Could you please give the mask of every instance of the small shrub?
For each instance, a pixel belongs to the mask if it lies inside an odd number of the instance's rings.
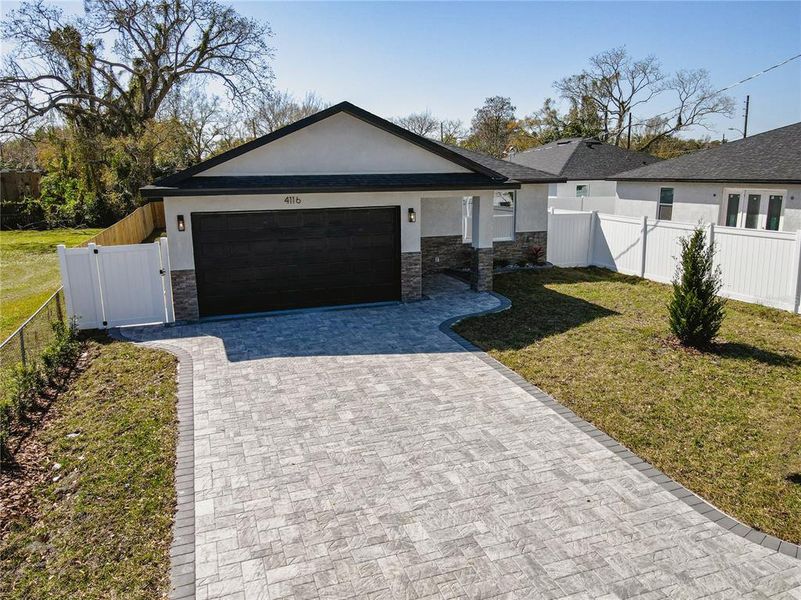
[[[42,362],[44,366],[44,371],[48,378],[52,380],[57,374],[60,367],[72,364],[76,357],[80,346],[76,335],[76,331],[73,324],[67,324],[60,322],[54,322],[52,326],[54,334],[54,339],[42,353]]]
[[[717,334],[723,321],[725,300],[717,296],[722,284],[720,269],[713,266],[714,244],[707,244],[704,231],[700,226],[690,235],[681,239],[681,258],[673,282],[673,295],[668,307],[670,329],[683,345],[699,348],[708,346]]]
[[[525,251],[525,255],[529,262],[535,265],[541,264],[544,260],[545,255],[545,251],[543,247],[539,245],[530,245]]]
[[[11,387],[10,400],[14,418],[18,419],[22,419],[27,412],[33,407],[36,399],[44,389],[46,380],[39,363],[34,361],[26,364],[19,364],[15,366],[11,379]]]
[[[493,262],[493,266],[496,268],[503,268],[507,267],[510,263],[511,262],[507,259],[494,259]]]
[[[522,268],[527,266],[528,265],[528,261],[522,259],[517,261],[515,263],[517,266]]]

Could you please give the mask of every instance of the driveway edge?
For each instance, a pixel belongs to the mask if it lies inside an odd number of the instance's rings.
[[[114,339],[163,350],[175,356],[179,363],[178,373],[177,408],[178,428],[176,450],[175,483],[176,495],[176,509],[173,525],[173,537],[170,549],[170,600],[193,600],[196,594],[195,549],[195,503],[194,482],[195,478],[194,439],[193,361],[191,355],[181,348],[161,342],[138,342],[129,338],[119,329],[112,329],[107,332]]]
[[[506,311],[513,305],[509,299],[495,292],[484,292],[490,294],[500,301],[500,306],[487,310],[451,318],[444,321],[438,326],[440,331],[540,402],[617,455],[624,461],[699,513],[728,531],[766,548],[794,558],[801,559],[801,546],[766,534],[742,523],[718,509],[710,503],[660,471],[587,421],[577,415],[571,410],[469,341],[453,331],[452,326],[465,319]]]

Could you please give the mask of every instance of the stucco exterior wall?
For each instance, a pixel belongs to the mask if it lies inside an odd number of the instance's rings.
[[[440,173],[469,172],[469,170],[385,131],[344,113],[340,113],[199,173],[203,176],[259,175],[406,173]]]
[[[674,188],[673,221],[688,223],[702,222],[723,225],[725,221],[725,203],[728,190],[754,190],[776,190],[784,194],[782,219],[779,230],[792,232],[801,229],[801,188],[797,186],[783,186],[760,184],[729,184],[670,182],[633,182],[619,181],[617,185],[617,200],[615,206],[615,214],[626,216],[656,218],[660,187],[670,187]]]
[[[421,237],[462,236],[463,218],[463,196],[457,197],[435,198],[422,198],[420,215]]]
[[[547,231],[547,225],[548,193],[549,184],[523,184],[520,190],[517,191],[516,226],[515,228],[516,232],[526,232]]]

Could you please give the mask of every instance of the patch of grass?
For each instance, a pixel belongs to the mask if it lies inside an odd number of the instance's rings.
[[[509,311],[463,321],[456,330],[676,480],[747,524],[791,542],[801,542],[801,315],[730,300],[716,347],[707,353],[683,349],[670,339],[667,315],[671,287],[598,269],[554,269],[540,272],[520,272],[496,277],[495,289],[514,303]]]
[[[163,598],[169,589],[169,549],[175,500],[174,475],[176,420],[176,360],[165,352],[99,338],[90,341],[88,351],[96,355],[87,369],[79,375],[52,408],[57,414],[36,435],[49,461],[47,478],[34,489],[38,507],[38,519],[17,523],[0,545],[0,596],[11,599],[36,598]]]
[[[0,231],[0,324],[0,342],[10,334],[42,304],[60,285],[59,262],[55,247],[59,244],[76,246],[100,232],[102,229],[57,229],[44,231]]]

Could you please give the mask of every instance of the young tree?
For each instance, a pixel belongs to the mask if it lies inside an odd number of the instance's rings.
[[[681,257],[673,282],[673,295],[668,307],[670,329],[683,345],[701,348],[708,347],[719,331],[725,314],[725,300],[717,295],[721,287],[721,278],[720,269],[713,266],[714,244],[707,244],[704,229],[698,226],[689,236],[681,239]]]
[[[515,113],[515,108],[509,97],[495,96],[486,99],[484,105],[476,110],[471,125],[469,136],[464,144],[470,148],[497,158],[502,158],[507,154],[510,147],[510,142],[516,126]]]
[[[465,129],[462,121],[457,119],[448,119],[450,120],[445,120],[440,123],[439,140],[444,143],[452,145],[459,145],[465,136]]]
[[[327,103],[314,92],[309,92],[300,101],[288,91],[275,91],[265,96],[258,104],[247,121],[250,136],[254,138],[274,131],[301,119],[316,113],[328,107]]]

